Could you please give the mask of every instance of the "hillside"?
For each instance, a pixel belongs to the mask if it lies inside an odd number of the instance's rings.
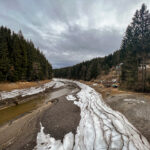
[[[119,58],[120,52],[121,51],[117,51],[112,54],[103,58],[96,58],[89,61],[86,61],[79,64],[75,65],[71,67],[68,67],[59,69],[55,69],[54,72],[54,76],[57,77],[69,78],[86,80],[88,81],[95,78],[99,75],[103,75],[108,73],[110,68],[117,65],[120,61],[120,56]]]
[[[143,4],[141,8],[141,9],[136,11],[134,17],[133,15],[132,21],[127,28],[125,33],[119,50],[103,58],[97,58],[69,67],[54,70],[54,75],[55,77],[59,77],[73,79],[79,79],[88,81],[104,75],[107,75],[113,67],[115,68],[120,67],[120,84],[122,88],[139,91],[150,91],[150,72],[149,68],[150,64],[150,54],[150,14],[145,4]]]
[[[30,81],[48,79],[52,78],[52,67],[51,65],[45,57],[40,51],[37,47],[36,49],[34,45],[32,42],[25,39],[22,34],[20,30],[18,34],[17,34],[13,32],[9,29],[5,27],[1,26],[3,27],[0,27],[0,81],[27,81],[25,80]]]

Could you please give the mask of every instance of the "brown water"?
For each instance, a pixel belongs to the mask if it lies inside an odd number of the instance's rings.
[[[41,105],[44,101],[44,97],[40,96],[37,98],[35,98],[31,100],[21,104],[14,106],[13,106],[0,110],[0,125],[2,125],[7,122],[16,118],[23,114],[31,111],[35,109]]]
[[[41,106],[42,104],[42,103],[50,101],[53,99],[55,99],[64,95],[66,95],[73,90],[66,88],[63,89],[60,89],[56,91],[51,92],[47,94],[44,96],[37,96],[37,98],[34,98],[24,103],[14,106],[13,106],[0,110],[0,126],[8,122],[9,121],[10,121],[17,118],[18,117],[26,113],[30,112],[35,109]]]

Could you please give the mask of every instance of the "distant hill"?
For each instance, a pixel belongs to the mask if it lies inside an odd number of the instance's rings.
[[[20,30],[18,34],[17,34],[13,32],[9,29],[5,27],[1,26],[3,27],[0,27],[0,81],[9,81],[28,80],[28,81],[35,80],[39,80],[48,79],[52,78],[52,67],[51,65],[45,57],[40,51],[37,47],[36,49],[32,41],[27,41],[23,36]]]
[[[120,51],[117,51],[112,54],[103,58],[97,58],[87,61],[81,63],[73,66],[59,69],[54,69],[54,76],[57,77],[73,79],[79,79],[88,81],[92,79],[94,79],[99,75],[103,75],[108,73],[110,68],[113,68],[111,67],[115,66],[120,63]]]
[[[120,84],[122,88],[130,89],[138,91],[150,91],[150,57],[150,14],[145,4],[143,4],[141,8],[141,9],[136,11],[132,21],[127,28],[121,44],[120,49],[113,53],[103,58],[96,58],[89,61],[83,62],[79,64],[69,67],[54,70],[54,76],[57,77],[76,79],[89,80],[97,78],[97,76],[102,76],[100,75],[108,74],[110,70],[113,67],[115,67],[122,62],[120,80]]]

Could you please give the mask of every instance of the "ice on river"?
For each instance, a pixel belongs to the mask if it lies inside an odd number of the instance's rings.
[[[74,104],[80,107],[81,111],[81,119],[78,127],[77,128],[77,132],[75,136],[71,133],[66,134],[64,138],[63,142],[56,140],[49,135],[45,134],[43,131],[44,127],[43,128],[41,124],[41,130],[37,136],[37,145],[34,150],[108,150],[106,149],[113,150],[150,150],[150,146],[148,142],[133,125],[131,125],[128,121],[122,114],[118,112],[113,110],[104,103],[100,94],[98,94],[95,90],[88,86],[79,82],[66,80],[62,81],[72,82],[76,83],[82,90],[76,95],[79,101],[74,100]],[[73,96],[67,96],[68,100],[72,99]]]
[[[11,90],[13,91],[8,92],[4,91],[0,92],[0,100],[6,100],[4,99],[14,98],[18,96],[24,97],[27,96],[37,94],[44,91],[49,88],[51,87],[56,88],[60,88],[58,87],[64,86],[64,83],[56,81],[52,81],[50,82],[49,82],[38,87],[34,87],[23,89]]]
[[[63,82],[56,82],[55,86],[53,87],[55,88],[59,88],[65,85]]]

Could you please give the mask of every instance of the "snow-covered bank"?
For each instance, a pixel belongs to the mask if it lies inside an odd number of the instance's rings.
[[[75,98],[73,95],[70,95],[66,96],[67,100],[73,101],[76,100],[76,96]]]
[[[145,101],[136,99],[125,99],[122,101],[126,102],[137,103],[145,103]]]
[[[56,80],[56,85],[55,83],[54,89],[57,88],[59,88],[65,85],[63,82],[57,82]],[[55,79],[54,80],[55,82]]]
[[[41,131],[38,133],[37,140],[37,146],[34,148],[37,150],[89,150],[108,150],[106,149],[113,150],[149,150],[150,146],[148,142],[145,137],[142,136],[128,121],[122,114],[113,110],[106,105],[102,99],[101,95],[99,94],[93,89],[88,86],[78,82],[74,81],[67,80],[63,80],[63,81],[72,82],[76,83],[81,89],[81,90],[77,95],[79,101],[74,101],[75,104],[80,107],[81,111],[81,119],[79,125],[77,129],[77,133],[74,139],[74,136],[70,133],[66,134],[62,143],[60,140],[56,140],[43,132],[43,127],[41,127]],[[70,95],[66,97],[69,100],[73,100],[73,96]],[[75,143],[74,145],[71,143]]]
[[[42,86],[37,87],[33,87],[24,89],[21,89],[13,90],[9,92],[4,91],[0,92],[0,100],[6,100],[4,99],[14,98],[18,96],[24,97],[27,96],[37,94],[41,92],[43,92],[47,89],[54,86],[54,88],[58,88],[65,85],[63,84],[65,83],[60,82],[53,80],[55,81],[52,81],[42,85]]]

